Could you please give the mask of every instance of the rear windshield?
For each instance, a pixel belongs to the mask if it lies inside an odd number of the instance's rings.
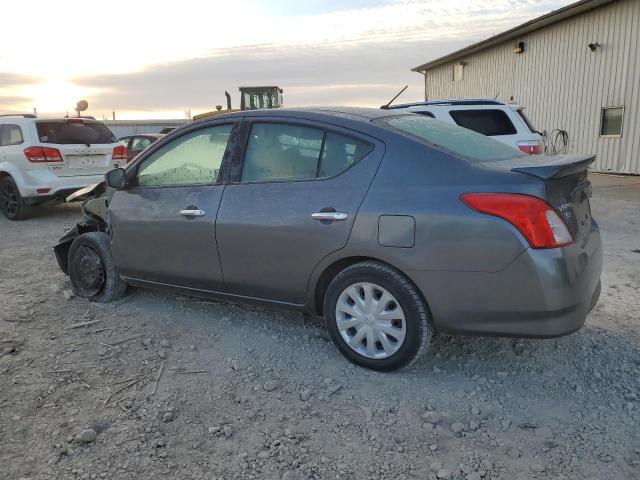
[[[104,124],[87,122],[79,123],[63,121],[42,121],[36,123],[37,131],[40,142],[44,143],[63,144],[104,144],[117,143],[118,139],[114,135]]]
[[[452,110],[449,112],[451,116],[458,125],[488,136],[511,135],[518,133],[516,129],[507,115],[503,110],[495,109],[479,109],[475,110]]]
[[[390,127],[415,137],[431,145],[464,158],[484,163],[522,157],[527,155],[518,150],[486,136],[467,129],[448,124],[425,116],[414,114],[389,117],[383,117],[374,121],[377,125]]]

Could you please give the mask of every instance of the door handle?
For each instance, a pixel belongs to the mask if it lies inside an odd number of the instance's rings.
[[[179,211],[179,214],[183,216],[192,217],[196,216],[200,217],[205,215],[207,213],[203,210],[199,209],[184,209]]]
[[[316,212],[311,215],[311,217],[316,220],[321,220],[340,221],[345,220],[349,217],[347,213],[339,212]]]

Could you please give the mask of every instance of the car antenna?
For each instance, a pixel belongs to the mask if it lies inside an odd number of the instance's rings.
[[[493,99],[496,100],[498,97],[500,93],[499,91],[494,97]]]
[[[394,96],[389,102],[381,107],[383,109],[388,109],[393,102],[408,88],[408,85],[405,86],[405,87],[401,89],[399,93]]]

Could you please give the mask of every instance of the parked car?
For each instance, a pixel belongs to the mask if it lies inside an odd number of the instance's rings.
[[[459,100],[439,100],[396,105],[381,107],[393,110],[403,110],[428,116],[444,122],[461,126],[491,137],[501,142],[519,149],[526,154],[543,154],[543,140],[541,134],[537,131],[524,113],[524,109],[513,104],[507,104],[491,99],[461,99]]]
[[[140,135],[126,136],[120,138],[120,142],[127,147],[127,161],[130,161],[136,156],[143,150],[159,139],[164,135],[161,134],[138,134]]]
[[[76,295],[103,303],[123,296],[128,284],[226,300],[293,309],[325,317],[327,329],[339,350],[354,363],[373,369],[392,370],[410,364],[427,349],[435,330],[451,334],[468,334],[549,337],[567,334],[580,328],[599,297],[602,250],[598,225],[591,219],[587,168],[594,156],[532,157],[483,135],[426,117],[393,110],[344,108],[255,111],[212,117],[180,127],[147,149],[128,165],[106,173],[106,182],[78,195],[97,197],[84,203],[85,218],[54,247],[61,270],[69,274]]]
[[[84,118],[48,119],[39,119],[32,115],[11,115],[0,117],[0,206],[3,213],[9,220],[21,220],[27,216],[29,207],[64,201],[65,197],[78,189],[102,180],[106,171],[122,166],[126,163],[126,147],[122,146],[110,130],[101,122]]]

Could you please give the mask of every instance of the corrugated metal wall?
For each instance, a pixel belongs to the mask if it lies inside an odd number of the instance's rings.
[[[134,120],[130,121],[126,120],[106,120],[105,123],[117,137],[129,136],[131,135],[149,133],[159,133],[163,128],[170,127],[177,127],[189,121],[185,119],[186,120]]]
[[[464,98],[474,97],[491,98],[498,95],[498,99],[507,102],[512,100],[522,106],[536,128],[549,134],[558,127],[569,133],[568,152],[573,153],[597,153],[597,159],[593,170],[640,174],[640,7],[640,0],[621,0],[561,22],[427,71],[427,90],[429,99]],[[621,137],[600,137],[601,107],[624,105],[623,133]],[[466,62],[463,81],[452,82],[453,64],[460,61]],[[520,41],[525,42],[525,53],[513,54],[513,47]],[[596,52],[591,52],[588,43],[601,43]]]

